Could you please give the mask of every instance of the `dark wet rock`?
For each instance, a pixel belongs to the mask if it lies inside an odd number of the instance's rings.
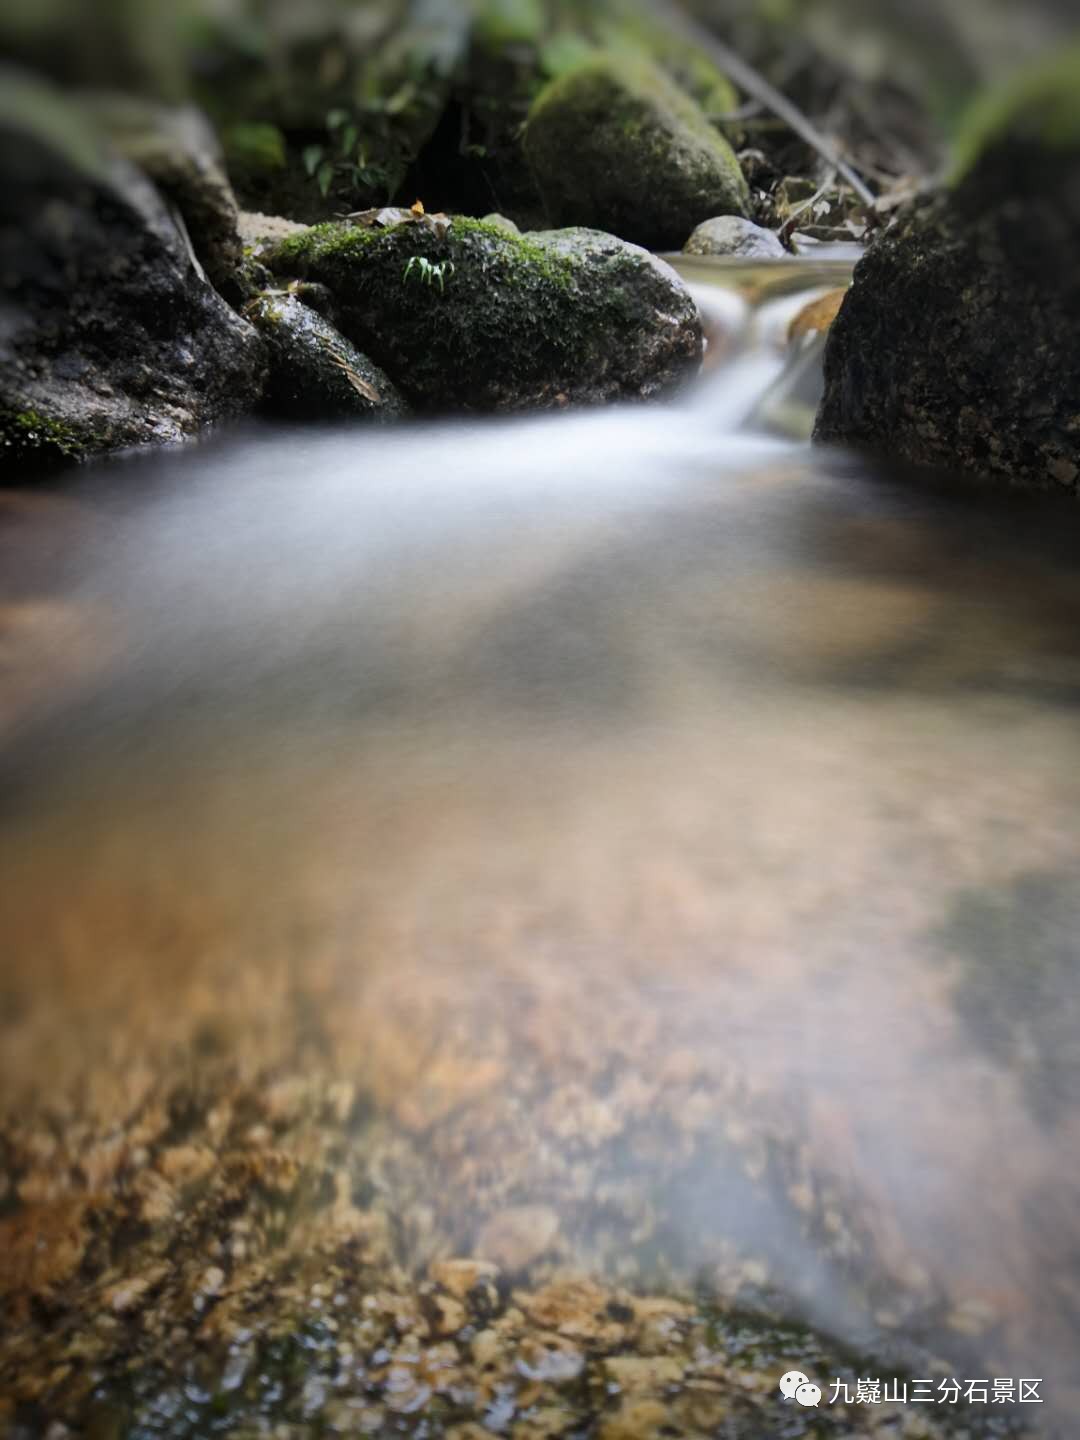
[[[115,447],[179,440],[215,421],[250,409],[261,391],[265,349],[256,331],[232,311],[197,270],[157,191],[137,170],[98,140],[81,115],[47,87],[9,70],[0,83],[0,266],[5,286],[0,319],[0,446],[17,459],[80,458]]]
[[[237,203],[228,178],[220,144],[206,117],[193,106],[168,107],[121,94],[94,94],[81,99],[112,145],[126,158],[149,176],[159,190],[178,209],[196,254],[212,283],[219,288],[230,280],[242,257]]]
[[[550,219],[555,224],[594,226],[656,249],[680,247],[697,224],[720,214],[745,215],[749,192],[734,153],[697,104],[662,71],[645,60],[601,57],[576,67],[547,86],[532,107],[525,135],[525,154],[537,178]]]
[[[683,248],[686,254],[725,256],[760,259],[784,258],[788,253],[775,233],[738,216],[720,216],[708,220],[697,226]]]
[[[682,281],[668,266],[637,247],[598,232],[578,229],[515,236],[499,226],[469,219],[427,216],[387,227],[335,223],[318,226],[275,247],[265,258],[277,275],[318,281],[333,291],[341,331],[386,370],[413,403],[426,410],[516,410],[665,395],[696,372],[701,359],[702,333],[697,307]]]
[[[336,418],[360,416],[388,420],[404,415],[406,407],[394,385],[383,372],[355,348],[324,317],[295,295],[285,292],[266,292],[255,299],[244,312],[263,336],[269,353],[269,372],[263,400],[275,414],[304,418]],[[319,290],[317,285],[300,288]]]
[[[833,327],[826,355],[826,389],[815,432],[818,440],[853,444],[927,466],[957,469],[1000,483],[1080,492],[1080,269],[1080,53],[1060,57],[1043,77],[1031,77],[996,108],[977,118],[951,186],[918,200],[872,247],[856,270],[853,285]]]

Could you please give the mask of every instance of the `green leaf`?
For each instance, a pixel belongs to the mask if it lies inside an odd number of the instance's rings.
[[[383,108],[386,114],[393,116],[401,113],[406,109],[416,96],[417,88],[413,83],[407,81],[390,97],[386,101]]]
[[[351,123],[342,130],[340,137],[340,147],[341,153],[344,158],[350,157],[356,146],[358,138],[358,127]]]
[[[325,161],[317,167],[316,178],[321,195],[325,198],[328,193],[334,177],[334,165],[329,161]]]
[[[306,173],[309,177],[314,175],[324,157],[324,146],[317,144],[313,144],[305,147],[302,153],[302,158]]]
[[[326,120],[327,128],[331,131],[339,129],[350,122],[351,118],[351,114],[347,109],[341,108],[334,108],[327,113]]]

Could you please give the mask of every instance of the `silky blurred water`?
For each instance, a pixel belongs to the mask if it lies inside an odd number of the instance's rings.
[[[786,1190],[766,1202],[715,1146],[690,1177],[660,1150],[625,1173],[664,1208],[665,1248],[657,1279],[641,1257],[634,1283],[686,1284],[733,1252],[761,1257],[773,1291],[844,1339],[963,1345],[993,1373],[1043,1375],[1065,1405],[1080,1321],[1080,728],[1080,575],[1076,509],[908,475],[770,435],[759,402],[788,362],[760,327],[677,406],[375,430],[250,427],[183,452],[110,461],[21,511],[19,552],[41,558],[9,586],[8,635],[19,636],[18,673],[57,677],[9,715],[2,765],[0,1088],[11,1111],[33,1112],[75,1092],[107,1111],[105,1075],[171,1064],[212,1021],[241,1068],[274,1065],[294,1043],[301,1004],[329,1064],[365,1080],[381,1113],[437,1140],[450,1123],[482,1155],[484,1106],[451,1120],[473,1074],[494,1063],[509,1093],[516,1064],[543,1068],[552,1089],[604,1068],[590,1054],[653,1077],[672,1064],[700,1065],[729,1100],[706,1119],[735,1145],[760,1122],[793,1159]],[[623,1260],[578,1194],[565,1198],[567,1255],[601,1272]],[[471,1220],[446,1159],[429,1199],[459,1249],[469,1247]],[[558,1185],[525,1158],[515,1194],[561,1208]],[[515,1121],[524,1135],[543,1122],[524,1089]],[[837,1199],[808,1218],[799,1184]]]

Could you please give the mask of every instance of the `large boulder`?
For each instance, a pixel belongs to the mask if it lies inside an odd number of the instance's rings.
[[[852,286],[831,331],[825,362],[826,388],[815,431],[819,441],[850,443],[923,465],[963,470],[1000,483],[1080,491],[1080,266],[1080,50],[1074,50],[978,111],[966,133],[951,185],[919,201],[892,226],[859,263]]]
[[[643,58],[598,56],[572,68],[541,91],[530,112],[524,140],[525,155],[535,174],[552,224],[593,226],[654,249],[679,249],[697,224],[721,214],[745,215],[749,200],[748,187],[732,149],[693,100],[660,69]]]
[[[116,150],[145,173],[178,211],[199,260],[215,287],[226,286],[242,260],[242,246],[238,230],[238,207],[226,171],[223,152],[214,131],[205,116],[194,106],[166,106],[121,93],[95,92],[79,98]]]
[[[536,229],[547,223],[540,189],[523,153],[522,136],[530,109],[544,87],[583,62],[605,55],[656,65],[698,104],[709,120],[724,120],[738,109],[738,97],[729,81],[698,48],[646,7],[625,4],[625,0],[589,0],[589,4],[553,5],[542,0],[474,0],[475,19],[467,61],[457,92],[462,114],[440,130],[437,144],[421,157],[419,192],[447,207],[473,214],[496,207],[525,229]]]
[[[335,296],[337,320],[344,333],[390,375],[416,407],[431,411],[508,410],[648,398],[668,393],[698,370],[702,349],[701,322],[694,300],[674,270],[639,248],[595,231],[573,230],[515,235],[500,225],[471,219],[430,216],[401,218],[402,212],[383,213],[384,224],[327,223],[285,240],[262,257],[279,276],[296,276],[325,284]]]
[[[358,418],[389,421],[406,413],[404,402],[387,376],[332,326],[327,319],[295,295],[287,292],[273,291],[257,295],[244,312],[264,337],[269,353],[269,373],[263,399],[273,414],[308,419]]]
[[[97,138],[84,116],[43,85],[9,69],[0,79],[0,267],[4,288],[0,311],[0,445],[18,458],[61,456],[77,458],[117,447],[178,440],[219,419],[250,409],[260,394],[265,366],[264,346],[253,328],[231,311],[197,269],[159,194],[145,177]]]

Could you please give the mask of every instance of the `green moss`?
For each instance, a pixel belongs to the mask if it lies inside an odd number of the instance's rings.
[[[711,60],[672,31],[660,24],[649,14],[624,7],[617,16],[598,23],[596,30],[599,44],[613,55],[655,63],[689,96],[695,101],[710,120],[731,114],[738,107],[738,95],[731,81]]]
[[[503,225],[487,220],[459,217],[454,220],[451,229],[460,237],[471,236],[510,242],[509,257],[512,263],[508,273],[511,281],[528,273],[559,289],[568,291],[573,287],[574,269],[572,262],[554,255],[548,248],[529,239],[527,235],[513,234]]]
[[[79,460],[85,455],[85,446],[77,431],[62,422],[48,417],[33,409],[10,411],[0,415],[0,447],[16,460],[47,459]]]
[[[271,256],[271,266],[279,273],[293,272],[325,282],[347,305],[358,283],[383,272],[387,255],[400,258],[397,274],[399,283],[410,258],[426,257],[433,264],[451,262],[455,290],[482,309],[497,303],[503,293],[549,289],[568,294],[573,284],[573,265],[542,246],[491,221],[457,216],[446,229],[422,223],[405,222],[383,229],[327,223],[287,239]],[[421,290],[423,305],[435,305],[449,290]]]
[[[534,101],[525,132],[525,151],[540,186],[552,223],[593,226],[653,248],[679,248],[698,223],[721,214],[745,214],[750,195],[731,147],[708,121],[701,108],[656,65],[640,56],[605,54],[587,60],[551,82]]]
[[[951,180],[955,185],[967,177],[979,162],[999,142],[1013,139],[1055,152],[1080,149],[1080,44],[1074,44],[1046,61],[1024,70],[1011,83],[989,90],[976,100],[961,124],[954,145]]]
[[[512,282],[519,274],[518,267],[531,266],[549,283],[565,286],[570,283],[571,264],[554,260],[548,250],[496,222],[456,216],[445,231],[430,224],[407,222],[385,228],[344,225],[338,222],[325,222],[283,241],[270,256],[272,267],[279,273],[294,272],[316,278],[333,287],[348,286],[355,262],[392,244],[406,257],[423,256],[434,263],[441,259],[470,261],[468,241],[487,241],[492,251],[487,258],[495,284],[494,268],[501,260],[506,273],[498,278]]]
[[[273,250],[273,264],[278,273],[287,272],[292,265],[311,269],[337,257],[348,259],[362,253],[383,232],[373,228],[343,225],[338,222],[328,221],[311,227],[303,232],[289,237]]]
[[[553,34],[541,47],[538,58],[540,72],[545,82],[566,74],[597,56],[598,46],[576,30],[562,29]]]
[[[652,313],[649,285],[671,285],[655,277],[646,258],[623,246],[607,265],[604,282],[598,280],[596,262],[557,237],[534,238],[515,234],[490,221],[456,217],[449,225],[410,221],[380,230],[339,224],[320,225],[281,244],[268,258],[276,274],[314,279],[332,290],[342,332],[383,368],[417,406],[434,410],[519,408],[564,402],[570,390],[609,384],[613,394],[621,381],[604,382],[613,335],[642,328]],[[411,283],[405,279],[416,256],[443,270],[444,285]],[[680,353],[684,369],[696,360],[691,338]],[[687,296],[688,336],[697,323]],[[669,310],[679,302],[667,293],[662,302]]]

